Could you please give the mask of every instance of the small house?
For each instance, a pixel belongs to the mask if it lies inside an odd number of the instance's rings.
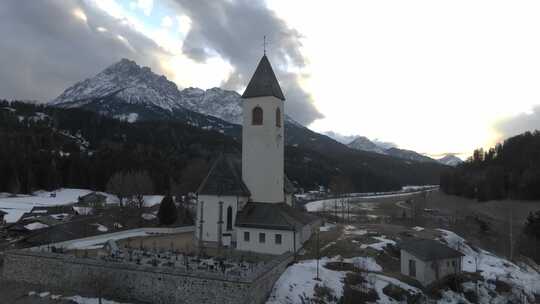
[[[461,273],[462,269],[462,258],[464,255],[460,252],[449,247],[435,240],[423,239],[414,239],[400,243],[401,253],[401,273],[417,280],[425,286],[448,275]]]
[[[80,205],[92,207],[97,208],[102,207],[105,205],[107,197],[104,195],[96,192],[92,192],[90,193],[85,195],[78,198],[78,205]]]

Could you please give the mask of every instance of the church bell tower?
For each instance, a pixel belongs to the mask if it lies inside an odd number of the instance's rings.
[[[251,192],[251,198],[253,202],[276,203],[284,202],[284,96],[268,59],[265,54],[261,59],[247,87],[242,96],[243,100],[242,156],[242,179]]]

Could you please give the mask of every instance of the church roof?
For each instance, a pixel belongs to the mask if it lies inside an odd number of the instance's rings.
[[[284,96],[281,89],[268,58],[264,55],[261,59],[257,67],[255,72],[241,98],[261,97],[266,96],[273,96],[282,100],[286,100]]]
[[[457,258],[463,256],[462,253],[443,244],[437,241],[428,239],[413,239],[400,244],[401,249],[405,250],[413,255],[423,261],[428,261],[444,259],[453,258]]]
[[[214,162],[208,174],[201,184],[197,192],[198,194],[209,195],[231,195],[250,196],[249,190],[242,180],[240,171],[241,165],[239,160],[228,154],[221,154]]]
[[[268,203],[250,202],[245,205],[243,209],[237,213],[235,226],[240,227],[244,227],[265,229],[286,230],[299,230],[304,226],[317,220],[318,217],[301,211],[290,206],[285,203]]]

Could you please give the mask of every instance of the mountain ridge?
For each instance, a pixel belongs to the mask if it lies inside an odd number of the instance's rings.
[[[241,96],[236,92],[214,88],[206,90],[192,87],[180,90],[163,76],[156,75],[148,68],[140,67],[133,61],[123,59],[95,76],[77,83],[63,92],[60,96],[52,101],[51,105],[63,108],[79,108],[129,122],[152,121],[179,121],[206,130],[213,130],[241,140],[242,104]],[[306,149],[321,155],[328,155],[332,158],[352,159],[367,170],[380,170],[377,174],[391,176],[401,182],[410,184],[433,183],[439,178],[436,173],[442,168],[416,165],[424,171],[422,178],[405,178],[397,167],[404,169],[412,165],[405,160],[387,155],[353,149],[326,136],[313,131],[295,121],[289,116],[285,116],[285,144],[294,148]],[[161,84],[156,82],[166,82]]]

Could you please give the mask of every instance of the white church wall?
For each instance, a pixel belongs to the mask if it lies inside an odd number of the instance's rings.
[[[247,197],[227,196],[205,195],[199,195],[197,205],[197,212],[195,237],[198,238],[200,233],[199,228],[201,216],[201,204],[203,201],[203,219],[204,223],[203,228],[203,241],[208,242],[218,242],[218,236],[219,206],[219,202],[223,202],[223,213],[222,218],[223,222],[222,227],[222,234],[231,233],[232,235],[232,239],[234,242],[235,236],[234,229],[235,231],[234,223],[236,218],[237,208],[238,205],[243,205],[243,203],[247,201]],[[228,207],[232,207],[232,215],[231,222],[232,230],[227,230],[227,211]]]
[[[242,136],[243,140],[242,149],[242,177],[244,182],[250,190],[252,196],[252,200],[256,202],[284,202],[284,116],[284,102],[277,98],[271,96],[263,97],[248,98],[243,100],[243,131]],[[252,125],[252,110],[258,106],[263,110],[263,125]],[[276,126],[276,110],[279,106],[280,112],[281,127]]]
[[[282,230],[261,229],[255,228],[237,227],[237,250],[250,251],[259,253],[276,254],[281,254],[287,252],[293,252],[295,248],[294,241],[296,241],[296,250],[300,250],[302,243],[298,231],[295,238],[292,231]],[[276,244],[275,238],[276,233],[281,235],[281,244]],[[259,237],[260,232],[265,234],[265,242],[260,242]],[[244,234],[245,232],[249,232],[249,241],[245,241]]]

